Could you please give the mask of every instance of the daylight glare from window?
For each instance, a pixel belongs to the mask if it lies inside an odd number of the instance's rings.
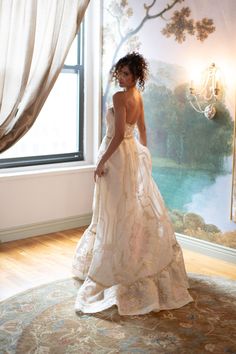
[[[79,42],[77,37],[76,37],[66,59],[64,67],[47,99],[40,113],[30,131],[26,134],[15,144],[11,148],[0,154],[0,164],[3,159],[16,158],[64,154],[78,152],[79,146],[79,104],[80,72],[75,70],[66,70],[66,68],[72,67],[78,65],[78,48]]]

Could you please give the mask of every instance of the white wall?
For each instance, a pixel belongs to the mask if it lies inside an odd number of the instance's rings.
[[[39,234],[82,225],[88,222],[91,211],[93,188],[93,174],[91,168],[77,169],[54,172],[32,174],[12,177],[2,177],[0,180],[1,203],[0,208],[0,240],[6,241]]]
[[[0,239],[2,242],[41,234],[65,229],[88,224],[91,218],[93,189],[94,187],[93,177],[94,163],[99,142],[100,130],[100,69],[101,65],[100,58],[100,1],[91,1],[86,14],[85,27],[86,44],[85,49],[85,161],[77,163],[50,165],[22,168],[0,170]]]

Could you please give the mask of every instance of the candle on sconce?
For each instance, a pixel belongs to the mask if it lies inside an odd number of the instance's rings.
[[[216,80],[215,91],[215,92],[216,97],[219,93],[219,82],[220,81]]]
[[[190,94],[193,95],[194,93],[194,83],[192,79],[190,82]]]

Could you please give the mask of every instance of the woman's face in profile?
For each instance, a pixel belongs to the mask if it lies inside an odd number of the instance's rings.
[[[128,66],[125,66],[121,67],[118,73],[118,78],[119,86],[122,87],[127,88],[135,86],[136,82],[135,83],[134,77],[130,70],[129,70]]]

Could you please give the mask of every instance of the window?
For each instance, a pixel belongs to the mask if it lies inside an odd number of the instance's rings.
[[[28,133],[22,137],[19,141],[6,151],[0,154],[0,168],[36,165],[62,162],[77,161],[83,160],[83,123],[84,81],[83,50],[83,27],[81,24],[81,29],[79,33],[76,37],[69,52],[63,68],[39,115]]]

